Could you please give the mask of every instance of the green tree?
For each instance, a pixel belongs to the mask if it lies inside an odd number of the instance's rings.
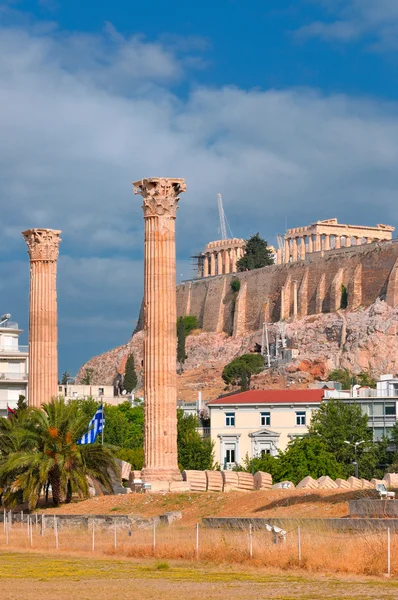
[[[321,404],[319,409],[314,411],[309,429],[310,436],[317,436],[321,438],[327,450],[333,454],[338,462],[344,466],[344,476],[352,475],[354,471],[352,464],[357,455],[360,476],[373,476],[372,472],[378,463],[377,446],[373,445],[372,433],[368,425],[368,417],[363,412],[359,403],[348,404],[340,400],[330,400]],[[355,442],[363,442],[357,446],[355,451]]]
[[[193,330],[198,329],[199,329],[199,323],[197,317],[194,315],[187,315],[183,317],[184,325],[185,337],[189,336]]]
[[[28,403],[27,403],[25,395],[20,394],[18,398],[16,409],[15,413],[26,410],[28,407]]]
[[[271,251],[267,246],[267,242],[259,236],[258,232],[246,241],[245,252],[244,256],[237,261],[237,271],[243,271],[257,269],[265,266],[274,264],[274,260]]]
[[[62,385],[67,385],[70,378],[71,378],[71,373],[68,371],[64,371],[62,375],[61,382]]]
[[[129,394],[136,388],[138,380],[135,369],[135,365],[134,356],[132,352],[128,357],[126,362],[125,373],[123,381],[123,387]]]
[[[344,390],[348,390],[354,385],[358,384],[363,387],[367,387],[376,388],[376,382],[375,378],[371,376],[368,372],[362,371],[356,375],[350,372],[348,368],[344,369],[339,368],[331,371],[328,376],[330,381],[335,381],[341,383]]]
[[[334,454],[327,449],[327,446],[321,438],[313,436],[303,436],[305,437],[295,439],[290,442],[285,452],[282,452],[278,458],[278,476],[279,480],[288,480],[296,484],[301,480],[308,475],[316,479],[323,475],[327,475],[333,479],[343,476],[344,472],[343,465],[339,463]]]
[[[181,367],[187,358],[185,346],[186,338],[184,319],[182,316],[177,319],[177,361],[180,363]]]
[[[259,354],[254,353],[252,354],[246,354],[236,358],[224,367],[222,374],[222,378],[227,385],[240,386],[241,390],[244,391],[250,388],[250,384],[252,375],[260,373],[264,368],[264,358]]]
[[[94,369],[92,368],[86,368],[85,371],[85,373],[81,380],[81,383],[84,385],[90,385],[92,382],[92,376],[94,372]]]
[[[377,384],[376,383],[376,379],[369,374],[368,372],[362,371],[357,375],[356,380],[357,378],[357,383],[363,387],[369,387],[375,389]]]
[[[231,282],[231,288],[234,293],[236,293],[240,291],[241,284],[239,279],[238,278],[234,278]]]
[[[88,423],[86,415],[78,410],[74,403],[66,404],[63,399],[54,399],[42,406],[42,410],[34,408],[28,409],[17,416],[11,433],[12,441],[9,445],[9,451],[0,455],[0,485],[5,489],[3,500],[6,506],[14,506],[21,494],[24,501],[28,503],[30,509],[34,509],[44,488],[51,484],[54,505],[58,505],[65,500],[69,502],[74,491],[81,497],[88,497],[88,476],[100,483],[107,491],[112,492],[111,472],[117,473],[117,467],[111,452],[100,444],[79,445],[77,442],[86,431]],[[4,434],[4,429],[0,429],[0,440]]]
[[[341,284],[341,293],[340,308],[342,309],[346,309],[348,305],[348,293],[347,288],[343,285],[345,284]]]
[[[212,469],[214,457],[213,448],[213,444],[210,438],[202,438],[198,432],[199,422],[196,416],[192,415],[185,415],[182,409],[177,409],[177,428],[178,462],[181,470],[188,469],[201,470]]]

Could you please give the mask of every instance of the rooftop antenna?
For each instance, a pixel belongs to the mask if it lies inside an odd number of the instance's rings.
[[[220,222],[221,236],[223,240],[227,240],[225,213],[223,207],[222,197],[221,193],[218,193],[217,196]]]

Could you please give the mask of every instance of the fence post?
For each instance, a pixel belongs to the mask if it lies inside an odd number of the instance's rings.
[[[196,526],[196,545],[195,549],[196,557],[197,559],[199,556],[199,523],[197,523]]]
[[[33,528],[32,521],[29,516],[30,522],[30,544],[32,547],[33,543],[33,534],[32,530]]]
[[[156,522],[154,517],[153,524],[153,553],[155,556],[156,548]]]
[[[387,531],[387,575],[390,576],[391,572],[391,541],[390,528],[388,528]]]
[[[30,517],[31,516],[27,515],[27,531],[28,539],[30,539]]]
[[[299,525],[298,528],[298,566],[301,567],[301,530]]]
[[[7,520],[5,529],[6,541],[6,545],[8,545],[9,541],[9,525]]]
[[[253,537],[252,528],[252,524],[249,524],[249,554],[251,559],[253,556]]]
[[[35,517],[36,530],[38,527],[38,515],[36,512]]]
[[[94,553],[95,547],[95,522],[93,517],[92,524],[92,550]]]
[[[115,551],[117,547],[117,535],[116,520],[114,520],[114,547]]]
[[[21,512],[21,529],[23,529],[24,516],[24,512],[22,510]]]
[[[3,519],[5,520],[3,520],[4,526],[4,531],[6,530],[6,526],[7,512],[5,508],[4,511],[4,515]]]
[[[12,528],[12,510],[10,510],[9,513],[9,527],[11,531]]]
[[[54,532],[55,536],[56,548],[57,550],[59,548],[58,535],[58,530],[57,519],[55,515],[54,517]]]
[[[41,516],[41,535],[44,536],[45,528],[45,517],[43,513]]]

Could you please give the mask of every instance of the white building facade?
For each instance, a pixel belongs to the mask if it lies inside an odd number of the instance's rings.
[[[22,332],[17,323],[10,320],[10,315],[5,315],[6,318],[0,317],[0,417],[7,417],[7,405],[11,408],[15,408],[20,395],[24,395],[27,400],[28,366],[28,346],[21,346],[19,343],[19,337]]]

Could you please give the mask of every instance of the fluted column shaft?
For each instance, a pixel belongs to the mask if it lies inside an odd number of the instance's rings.
[[[289,263],[290,261],[290,239],[285,239],[285,252],[284,261],[285,263]]]
[[[225,274],[231,273],[229,272],[231,271],[230,264],[230,258],[229,251],[230,250],[226,249],[224,251],[224,257],[225,263],[224,261],[225,267]]]
[[[57,323],[57,299],[56,286],[57,260],[59,251],[60,231],[45,229],[32,229],[23,232],[30,258],[30,301],[29,324],[29,363],[28,400],[29,406],[40,408],[42,404],[48,403],[58,392],[58,357],[57,346],[58,342]]]
[[[207,254],[205,254],[204,259],[204,268],[203,273],[204,277],[208,277],[209,275],[209,259]]]
[[[219,251],[217,257],[217,269],[218,275],[224,274],[223,273],[223,264],[222,253],[223,252]]]
[[[144,199],[145,240],[144,263],[144,402],[145,416],[144,439],[144,461],[143,478],[147,481],[168,481],[181,479],[177,457],[177,427],[176,334],[176,267],[175,244],[175,220],[179,193],[186,191],[184,180],[154,178],[135,182],[135,193],[141,194]]]
[[[301,260],[305,260],[306,255],[306,251],[305,236],[301,237],[300,248],[300,256]]]
[[[325,234],[324,241],[324,250],[326,251],[330,250],[330,236],[329,234]]]
[[[336,235],[335,238],[335,248],[337,249],[341,248],[341,237],[338,235]]]
[[[292,262],[296,262],[298,258],[298,251],[297,238],[293,238],[292,243]]]
[[[210,253],[210,274],[211,276],[215,276],[216,272],[216,264],[215,257],[215,253],[214,251]]]
[[[312,253],[313,251],[313,237],[311,233],[308,237],[308,253]]]

